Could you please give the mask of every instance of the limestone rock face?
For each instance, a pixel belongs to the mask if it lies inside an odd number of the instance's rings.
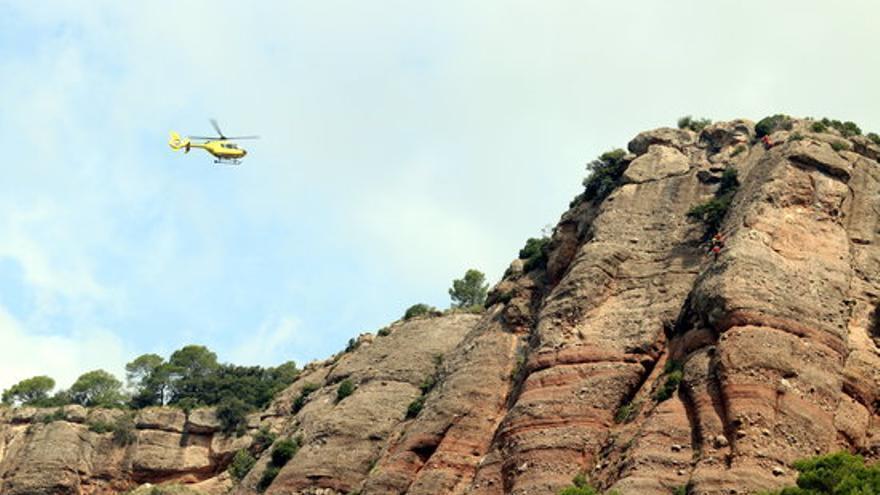
[[[553,495],[583,473],[596,488],[628,495],[666,495],[682,485],[696,495],[746,494],[793,484],[795,459],[845,449],[880,461],[880,246],[880,148],[865,138],[811,132],[811,121],[795,120],[789,129],[773,133],[771,150],[756,142],[753,122],[738,120],[714,124],[699,132],[663,128],[641,133],[629,143],[630,157],[620,185],[603,202],[577,201],[563,214],[547,246],[545,263],[515,262],[491,292],[484,314],[451,313],[396,322],[378,335],[360,335],[353,349],[305,367],[303,374],[264,411],[250,418],[247,435],[223,436],[212,411],[145,410],[138,413],[136,443],[123,447],[87,428],[90,421],[124,413],[67,409],[66,420],[43,424],[50,412],[28,408],[0,410],[0,493],[114,493],[144,482],[178,481],[204,493],[256,495],[271,458],[252,447],[258,427],[300,442],[301,448],[266,487],[268,495],[410,494],[499,495]],[[727,243],[716,259],[706,253],[706,227],[686,215],[691,208],[713,198],[724,170],[736,169],[740,183],[720,229]],[[224,472],[236,450],[250,448],[259,455],[255,468],[238,484]],[[343,398],[337,392],[345,380],[357,388]]]

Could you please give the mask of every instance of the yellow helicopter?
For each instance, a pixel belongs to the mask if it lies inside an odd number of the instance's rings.
[[[211,124],[217,133],[217,137],[195,136],[189,136],[182,138],[177,132],[171,131],[169,144],[172,149],[177,150],[183,149],[184,153],[188,153],[192,148],[203,148],[215,157],[214,163],[219,164],[224,164],[239,165],[243,157],[247,154],[246,150],[239,148],[237,144],[230,142],[234,140],[251,139],[258,139],[260,136],[244,136],[228,137],[224,135],[215,119],[210,119]],[[204,140],[204,142],[193,143],[190,139]]]

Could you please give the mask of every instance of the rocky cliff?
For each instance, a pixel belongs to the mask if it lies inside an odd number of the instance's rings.
[[[798,458],[843,449],[880,459],[880,428],[875,422],[880,392],[880,248],[880,147],[867,138],[816,128],[811,121],[792,121],[770,134],[771,149],[756,140],[754,123],[740,120],[708,126],[701,131],[658,129],[637,135],[621,159],[626,171],[605,199],[578,198],[560,219],[539,263],[516,260],[490,295],[486,312],[417,318],[394,324],[380,336],[363,335],[357,348],[312,366],[238,437],[227,437],[181,413],[171,421],[137,421],[136,439],[123,448],[71,418],[44,424],[35,420],[36,412],[6,411],[0,421],[0,493],[109,493],[144,482],[181,481],[212,493],[256,494],[270,460],[265,453],[241,483],[232,483],[223,471],[235,450],[251,444],[251,435],[260,425],[303,445],[265,489],[265,494],[386,494],[551,495],[583,473],[595,487],[635,495],[665,494],[685,485],[690,494],[744,494],[794,483],[791,463]],[[691,209],[714,198],[725,170],[736,169],[740,184],[720,226],[726,242],[717,259],[706,254],[706,225],[687,216]],[[357,386],[349,397],[338,394],[344,381]]]

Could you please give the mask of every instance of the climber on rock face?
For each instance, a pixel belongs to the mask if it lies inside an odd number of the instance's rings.
[[[720,233],[716,233],[710,241],[710,247],[709,252],[714,256],[714,260],[718,261],[717,260],[719,256],[721,250],[724,246],[724,236]]]
[[[766,135],[761,138],[761,141],[764,145],[766,150],[767,149],[768,150],[777,145],[781,143],[775,143],[771,140],[769,136]]]

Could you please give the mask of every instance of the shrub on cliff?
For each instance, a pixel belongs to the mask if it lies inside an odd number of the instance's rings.
[[[244,433],[247,423],[247,415],[252,409],[249,405],[240,399],[234,397],[230,397],[224,399],[216,408],[216,416],[221,426],[221,430],[227,433],[236,433],[240,435]]]
[[[407,408],[406,417],[408,419],[416,418],[423,408],[426,398],[423,394],[417,398],[410,403]]]
[[[423,303],[419,303],[409,307],[405,312],[403,319],[408,320],[415,317],[435,314],[438,311],[433,307]]]
[[[277,476],[280,471],[280,468],[272,465],[268,465],[264,471],[258,483],[257,488],[259,492],[264,492],[272,483]]]
[[[697,119],[693,118],[689,115],[679,118],[677,122],[678,129],[688,129],[698,133],[702,131],[706,127],[711,124],[712,124],[712,120],[707,118]]]
[[[577,474],[572,481],[572,486],[564,488],[560,491],[558,495],[600,495],[599,491],[590,486],[583,474]],[[606,492],[606,495],[619,495],[619,492],[615,491]]]
[[[627,163],[624,159],[626,152],[621,149],[616,149],[604,153],[594,160],[588,163],[586,167],[590,174],[584,179],[583,184],[585,188],[584,195],[584,200],[595,201],[601,201],[606,197],[619,185],[622,175],[626,169]]]
[[[866,466],[862,457],[844,452],[838,452],[795,462],[794,466],[799,473],[796,487],[786,488],[777,492],[766,492],[766,495],[855,495],[880,494],[880,468],[876,465]]]
[[[683,373],[681,364],[671,360],[666,362],[664,369],[664,374],[661,378],[663,379],[663,384],[655,391],[654,398],[657,402],[662,402],[672,397],[678,389],[680,383],[683,377]]]
[[[295,414],[300,411],[307,401],[309,395],[320,388],[320,386],[316,384],[312,383],[306,383],[301,390],[299,395],[294,401],[292,405],[292,412]]]
[[[545,267],[548,259],[548,249],[550,241],[549,237],[544,236],[540,238],[530,238],[526,241],[526,245],[519,251],[519,259],[525,260],[524,267],[524,271],[528,272],[534,269]]]
[[[740,185],[737,170],[729,166],[723,173],[715,197],[708,201],[699,205],[694,206],[688,212],[686,216],[703,222],[706,227],[706,236],[710,237],[719,231],[722,223],[732,202],[734,196]]]
[[[880,146],[880,137],[877,133],[871,132],[866,135],[868,139],[876,145]]]
[[[348,379],[344,379],[340,384],[337,391],[336,403],[340,402],[349,396],[355,391],[356,387],[352,380]]]
[[[283,467],[286,463],[296,455],[301,445],[301,439],[298,437],[279,440],[273,448],[271,454],[271,460],[272,464],[279,467]]]
[[[793,126],[793,121],[789,116],[782,114],[777,114],[772,116],[766,117],[758,122],[755,127],[756,136],[759,138],[772,133],[778,130],[790,130]]]
[[[116,445],[121,446],[129,445],[135,442],[137,438],[136,433],[136,428],[133,414],[130,413],[121,415],[112,422],[98,421],[89,421],[88,426],[90,431],[100,434],[109,433],[113,433],[113,440]]]
[[[255,464],[256,460],[252,454],[247,449],[239,449],[236,453],[228,469],[229,472],[233,479],[240,481],[248,474]]]
[[[282,440],[276,443],[272,450],[269,463],[262,475],[257,487],[260,492],[265,491],[271,484],[277,476],[283,466],[295,456],[302,444],[302,437],[295,437]]]
[[[819,123],[826,127],[830,127],[836,129],[842,136],[847,137],[861,135],[862,131],[857,124],[851,121],[847,121],[831,120],[824,117]]]

